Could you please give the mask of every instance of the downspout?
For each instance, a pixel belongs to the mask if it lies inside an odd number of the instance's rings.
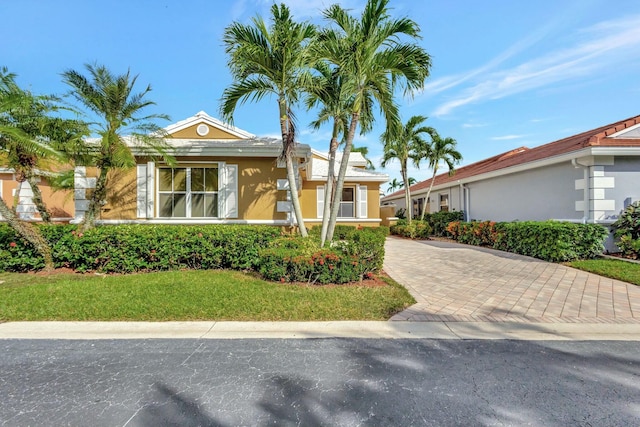
[[[462,185],[462,186],[465,191],[464,195],[465,203],[465,208],[464,213],[466,223],[467,222],[469,222],[471,217],[470,206],[470,188],[466,185]]]
[[[459,193],[458,202],[459,210],[463,211],[464,210],[463,203],[463,187],[459,179],[458,181],[459,189]]]
[[[589,167],[581,164],[578,162],[577,158],[573,158],[571,162],[574,167],[583,169],[583,179],[584,183],[583,194],[583,217],[582,222],[586,224],[589,220],[590,214],[590,188],[589,171]]]
[[[458,179],[459,187],[459,202],[460,210],[463,211],[464,215],[463,220],[467,221],[466,197],[465,192],[465,186]]]

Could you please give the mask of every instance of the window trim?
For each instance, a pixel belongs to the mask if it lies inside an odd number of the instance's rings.
[[[449,211],[449,193],[439,193],[439,211]],[[443,201],[445,202],[447,203],[443,203]]]
[[[177,166],[173,167],[165,165],[160,165],[155,168],[155,186],[154,190],[155,198],[155,214],[154,218],[180,221],[181,220],[213,220],[225,218],[224,206],[222,200],[225,194],[224,190],[225,182],[224,184],[225,162],[180,162]],[[177,194],[173,189],[173,175],[172,178],[172,191],[160,191],[160,174],[162,169],[185,169],[186,179],[186,192],[179,191],[178,194],[185,194],[185,216],[161,216],[160,194]],[[192,192],[191,187],[191,171],[198,168],[217,168],[218,182],[218,186],[217,191],[198,191]],[[213,217],[209,216],[193,217],[191,212],[192,194],[215,194],[217,201],[217,216]]]
[[[341,194],[340,207],[338,211],[338,215],[337,218],[346,219],[357,218],[356,205],[357,201],[356,190],[356,186],[343,186],[343,192],[346,190],[352,190],[352,196],[353,200],[349,201],[343,202]],[[352,212],[353,212],[352,216],[340,216],[342,209],[343,203],[345,204],[350,203],[352,207]]]

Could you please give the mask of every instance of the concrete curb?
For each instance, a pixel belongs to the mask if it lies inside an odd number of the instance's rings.
[[[410,339],[431,339],[454,340],[470,339],[489,340],[511,339],[516,340],[607,340],[640,341],[640,324],[564,324],[505,322],[405,322],[361,321],[299,322],[224,322],[202,321],[198,322],[9,322],[0,324],[0,339],[53,339],[76,340],[127,339],[300,339],[327,338]]]

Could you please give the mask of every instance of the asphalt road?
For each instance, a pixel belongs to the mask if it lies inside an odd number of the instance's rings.
[[[85,341],[47,340],[0,340],[0,426],[234,426],[238,425],[365,426],[506,426],[640,426],[640,342],[515,341],[334,339],[282,340],[278,339],[242,340],[107,340]]]

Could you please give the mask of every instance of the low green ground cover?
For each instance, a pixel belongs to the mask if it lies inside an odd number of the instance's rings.
[[[389,279],[375,285],[319,286],[267,282],[246,273],[221,270],[192,270],[123,275],[69,274],[40,275],[21,273],[0,273],[0,321],[41,320],[94,321],[160,321],[183,320],[287,321],[358,320],[385,320],[415,302],[406,289]]]
[[[599,258],[598,259],[574,261],[566,264],[572,267],[597,274],[603,276],[623,281],[637,285],[640,285],[640,264],[619,260]]]

